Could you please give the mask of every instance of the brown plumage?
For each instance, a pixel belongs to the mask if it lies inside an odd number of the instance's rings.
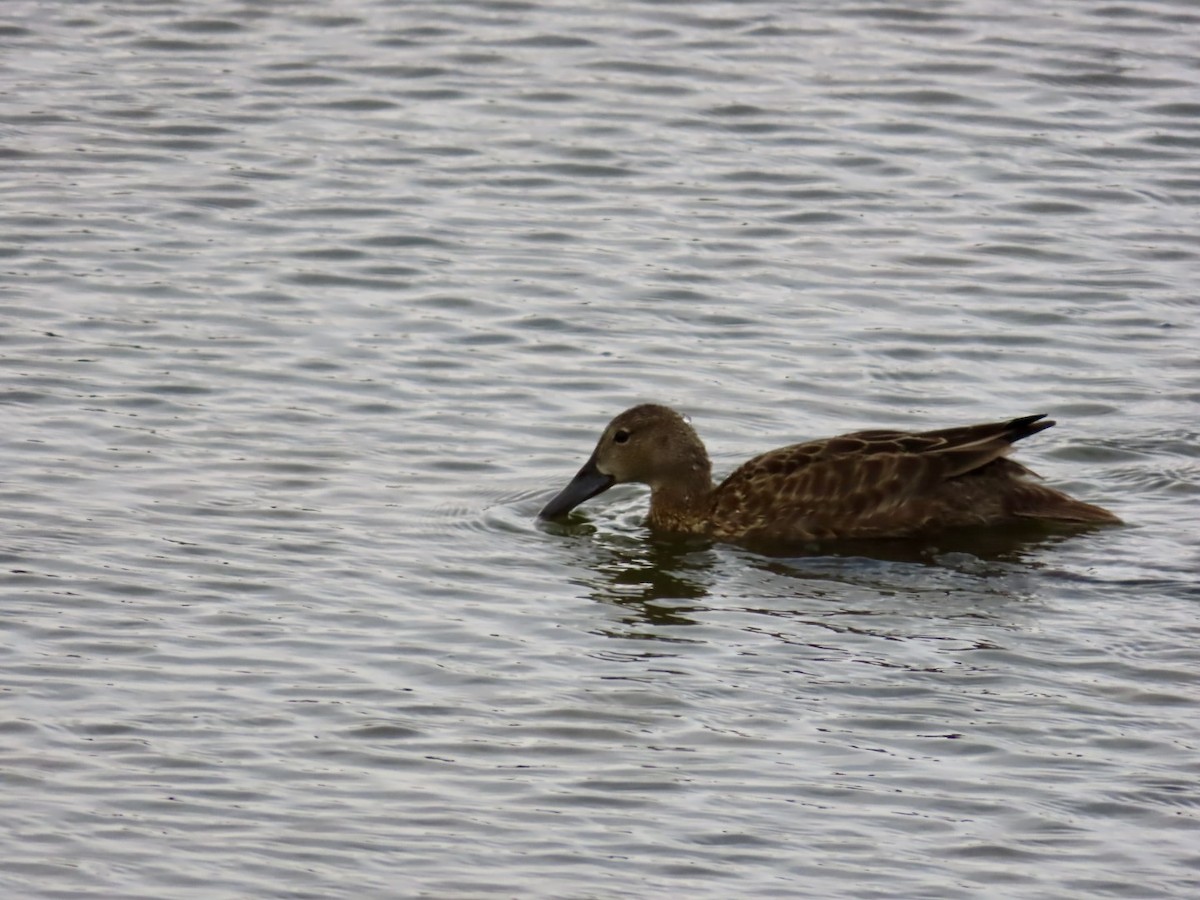
[[[541,511],[542,518],[556,518],[617,483],[639,482],[652,488],[648,524],[655,529],[735,542],[762,541],[785,543],[828,539],[908,537],[937,531],[1036,520],[1086,524],[1115,524],[1121,521],[1112,513],[1032,481],[1034,473],[1007,457],[1014,442],[1055,425],[1042,415],[919,433],[873,429],[771,450],[746,462],[715,487],[705,446],[685,419],[669,407],[645,403],[619,414],[606,428],[591,457],[568,486]]]

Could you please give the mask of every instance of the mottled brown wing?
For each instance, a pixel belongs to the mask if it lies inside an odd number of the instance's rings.
[[[767,454],[745,464],[726,479],[717,490],[713,519],[718,528],[727,522],[732,530],[788,531],[813,537],[829,537],[858,532],[868,523],[889,516],[926,491],[943,476],[944,467],[936,455],[891,453],[855,454],[824,457],[787,448],[792,452]]]
[[[755,457],[731,474],[716,490],[713,517],[718,529],[726,521],[731,529],[779,529],[783,518],[789,531],[817,537],[880,533],[921,527],[924,515],[922,500],[947,480],[978,469],[1008,453],[1012,441],[1053,425],[1035,416],[1009,421],[916,434],[890,431],[866,431],[783,448]]]
[[[995,423],[986,423],[915,433],[881,430],[862,431],[812,443],[825,445],[830,456],[846,452],[878,453],[882,452],[923,453],[990,445],[997,441],[1007,445],[1053,426],[1056,422],[1045,420],[1044,413]]]

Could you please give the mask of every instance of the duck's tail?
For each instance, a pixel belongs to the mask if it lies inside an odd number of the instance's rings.
[[[1122,520],[1111,512],[1101,507],[1078,500],[1056,490],[1037,484],[1023,481],[1012,488],[1008,495],[1009,510],[1011,514],[1017,517],[1086,524],[1121,524]]]

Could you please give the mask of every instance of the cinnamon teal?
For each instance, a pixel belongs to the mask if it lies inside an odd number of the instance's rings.
[[[545,519],[557,518],[616,484],[634,482],[649,485],[651,492],[648,526],[656,530],[709,537],[719,541],[788,543],[850,538],[899,538],[976,526],[992,526],[1037,520],[1083,524],[1118,524],[1121,520],[1111,512],[1032,481],[1037,475],[1008,457],[1013,443],[1055,425],[1043,415],[918,433],[887,430],[864,431],[777,448],[751,459],[714,487],[708,453],[686,418],[666,406],[646,403],[624,411],[609,423],[591,456],[571,482],[539,513]]]

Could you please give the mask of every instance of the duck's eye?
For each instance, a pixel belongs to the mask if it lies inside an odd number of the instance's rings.
[[[614,435],[613,439],[616,444],[625,444],[629,439],[630,435],[628,431],[624,430],[618,430]]]

